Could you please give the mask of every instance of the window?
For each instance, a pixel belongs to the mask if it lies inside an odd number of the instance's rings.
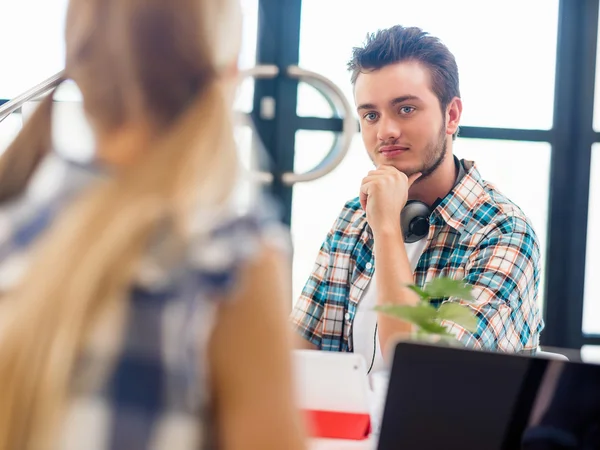
[[[62,70],[64,63],[64,33],[65,17],[68,0],[20,0],[0,7],[0,15],[4,20],[0,32],[0,40],[4,43],[0,48],[0,58],[8,70],[3,71],[0,83],[0,99],[11,99],[36,85],[45,79]],[[255,66],[258,18],[258,0],[242,0],[243,24],[242,44],[240,54],[239,65],[242,70]],[[0,153],[4,150],[16,135],[21,127],[22,119],[21,114],[14,114],[0,123]],[[236,109],[243,112],[251,112],[254,87],[254,79],[248,78],[243,81],[238,91],[235,104]],[[81,95],[75,84],[69,81],[61,85],[54,97],[56,101],[81,101]],[[249,143],[246,132],[242,131],[244,137],[240,142],[242,154],[247,154],[250,148],[245,148]],[[82,141],[76,136],[68,136],[71,141]],[[29,114],[32,108],[26,108]],[[66,124],[66,129],[71,128]]]
[[[600,235],[598,231],[600,225],[600,143],[594,143],[592,147],[590,170],[590,185],[588,209],[588,216],[586,250],[584,298],[582,326],[584,334],[600,334],[600,284],[598,280],[600,273]],[[595,89],[593,124],[593,130],[600,133],[600,45],[597,45]],[[594,353],[597,360],[600,355],[600,346],[588,346],[586,351]],[[600,28],[598,41],[600,44]]]
[[[346,201],[354,197],[358,196],[361,180],[373,166],[364,149],[360,135],[356,135],[348,154],[339,166],[331,173],[315,181],[296,184],[293,191],[291,231],[294,249],[293,270],[293,299],[297,299],[311,271],[321,243],[334,222]],[[295,148],[295,171],[302,172],[310,169],[320,162],[334,143],[334,133],[322,131],[298,131],[296,135]]]
[[[594,102],[593,123],[593,128],[595,132],[600,132],[600,69],[600,45],[597,45],[596,61],[595,82],[596,89],[595,90]],[[600,27],[599,29],[599,35],[597,39],[597,43],[600,43]]]
[[[587,244],[585,271],[584,306],[582,329],[585,334],[600,334],[600,285],[599,281],[600,269],[600,235],[598,232],[600,225],[600,144],[597,143],[592,146],[592,156],[590,170],[590,187],[588,213]]]
[[[253,67],[256,62],[257,28],[258,26],[258,0],[242,0],[243,25],[242,44],[240,51],[239,65],[241,70],[247,69]],[[243,80],[239,90],[235,105],[235,109],[245,112],[250,112],[252,108],[254,89],[254,81],[251,77]]]
[[[63,69],[65,56],[64,35],[65,18],[68,0],[18,0],[0,4],[0,16],[3,20],[0,29],[0,59],[3,63],[3,70],[0,85],[0,99],[10,99],[34,86]],[[258,17],[258,0],[241,0],[244,18],[242,44],[239,64],[242,69],[255,65]],[[253,80],[245,80],[236,105],[240,110],[251,111],[253,89]]]
[[[36,85],[61,70],[64,65],[64,25],[68,0],[20,0],[0,3],[0,15],[2,22],[0,29],[0,59],[3,64],[2,78],[0,84],[0,98],[9,99]]]
[[[582,361],[589,363],[600,364],[600,346],[588,345],[584,345],[581,349],[581,357]]]
[[[443,40],[456,57],[461,80],[461,94],[464,104],[462,125],[530,129],[550,129],[552,125],[558,15],[558,0],[513,0],[501,2],[483,2],[475,0],[439,1],[373,0],[367,2],[360,0],[302,0],[300,64],[303,68],[321,73],[339,85],[351,100],[352,92],[346,67],[353,46],[360,45],[368,32],[398,24],[420,27]],[[310,103],[314,98],[301,88],[298,100],[298,115],[329,116],[327,109],[316,108]],[[326,34],[314,30],[327,30]]]
[[[21,116],[13,114],[0,123],[0,154],[4,151],[16,136],[21,127]]]

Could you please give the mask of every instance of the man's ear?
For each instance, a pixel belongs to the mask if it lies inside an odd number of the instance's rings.
[[[450,135],[454,135],[457,130],[459,126],[462,113],[462,100],[458,97],[454,97],[448,105],[446,109],[445,117],[446,125],[446,134]]]

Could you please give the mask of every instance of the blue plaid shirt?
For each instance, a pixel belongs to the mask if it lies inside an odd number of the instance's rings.
[[[435,208],[430,216],[430,225],[427,243],[414,272],[414,280],[418,287],[437,277],[461,279],[473,287],[474,304],[453,298],[434,300],[436,307],[445,302],[459,302],[470,306],[479,318],[477,331],[472,333],[452,322],[443,323],[466,347],[513,352],[536,352],[543,323],[538,305],[538,291],[540,276],[540,249],[538,240],[529,220],[519,208],[505,197],[493,186],[482,179],[473,162],[462,161],[467,173],[455,187]],[[374,273],[373,236],[357,197],[347,203],[321,246],[314,268],[291,314],[291,321],[299,334],[320,349],[328,351],[353,351],[352,326],[358,304]]]
[[[219,306],[235,284],[239,266],[257,252],[263,236],[268,235],[270,243],[280,243],[285,252],[289,244],[273,214],[257,206],[250,215],[238,215],[230,211],[217,215],[210,230],[193,234],[186,255],[176,263],[161,258],[160,245],[150,245],[124,302],[119,302],[125,311],[109,311],[93,325],[72,378],[71,396],[57,448],[106,450],[111,449],[184,449],[213,448],[213,415],[208,378],[208,345]],[[93,185],[101,175],[97,172],[65,161],[51,154],[38,170],[26,194],[19,201],[0,207],[0,291],[8,291],[19,279],[27,265],[27,251],[74,198]]]

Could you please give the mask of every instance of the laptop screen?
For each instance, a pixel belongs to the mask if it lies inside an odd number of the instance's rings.
[[[379,450],[388,450],[400,448],[479,450],[585,448],[583,442],[593,442],[595,430],[600,422],[600,366],[572,362],[412,343],[401,343],[396,346],[379,441]],[[568,442],[576,446],[563,446]]]

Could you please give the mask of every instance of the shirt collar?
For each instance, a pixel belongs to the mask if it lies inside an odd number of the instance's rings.
[[[466,172],[462,179],[435,208],[432,215],[432,220],[434,220],[434,215],[438,215],[451,227],[460,232],[467,224],[472,211],[485,193],[484,184],[482,179],[473,161],[461,160]]]

